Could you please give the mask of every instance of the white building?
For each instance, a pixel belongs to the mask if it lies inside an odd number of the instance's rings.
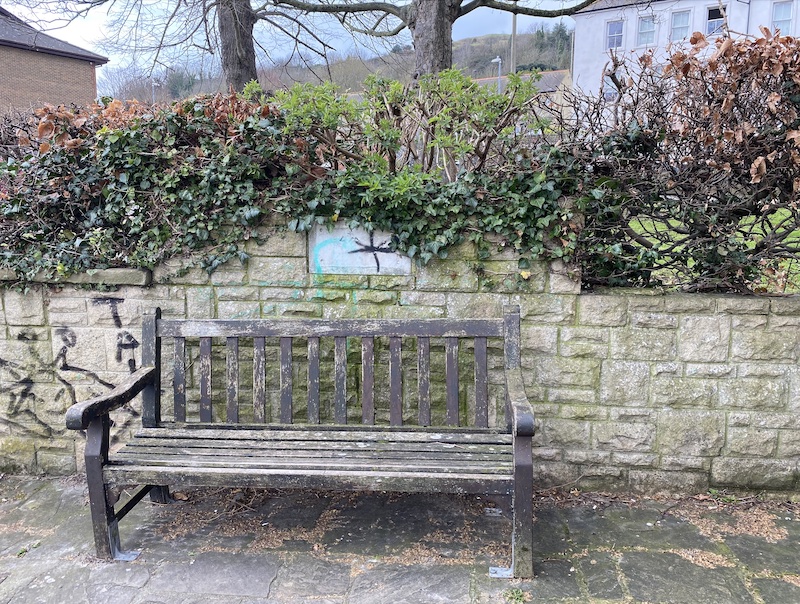
[[[761,36],[759,26],[764,26],[773,31],[779,28],[783,35],[797,36],[799,32],[800,0],[692,0],[601,0],[573,16],[575,23],[572,75],[574,86],[594,95],[600,90],[605,66],[611,62],[611,55],[634,57],[653,49],[657,57],[663,53],[668,44],[686,42],[695,31],[701,32],[710,40],[720,32],[725,18],[730,32]]]

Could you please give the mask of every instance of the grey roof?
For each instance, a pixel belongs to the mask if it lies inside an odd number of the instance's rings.
[[[600,0],[577,12],[577,14],[581,14],[610,9],[639,5],[649,5],[660,0]]]
[[[109,62],[107,58],[50,36],[35,29],[0,6],[0,46],[5,46],[82,60],[101,65]]]

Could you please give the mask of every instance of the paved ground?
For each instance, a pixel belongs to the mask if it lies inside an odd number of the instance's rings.
[[[133,563],[105,563],[94,558],[84,484],[80,478],[47,480],[0,477],[0,603],[241,604],[294,603],[479,603],[520,604],[524,602],[615,603],[800,603],[800,506],[747,500],[729,501],[721,495],[669,500],[630,499],[592,494],[544,493],[536,496],[536,578],[528,582],[490,579],[488,566],[508,564],[510,524],[507,514],[496,515],[498,502],[478,498],[440,495],[341,494],[227,490],[193,491],[177,495],[186,499],[178,505],[160,506],[144,502],[122,523],[123,546],[141,549],[141,556]]]

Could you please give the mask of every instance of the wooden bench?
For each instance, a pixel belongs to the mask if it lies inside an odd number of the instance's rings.
[[[512,306],[498,319],[357,320],[163,320],[159,309],[144,315],[142,333],[142,367],[109,393],[72,406],[66,414],[67,428],[87,431],[85,463],[97,556],[108,559],[132,559],[136,555],[121,551],[118,523],[148,492],[153,501],[168,503],[170,486],[286,488],[465,493],[512,495],[512,568],[492,570],[496,576],[532,577],[532,451],[535,418],[524,391],[520,362],[520,308]],[[110,453],[110,413],[142,393],[142,429],[118,451]],[[171,404],[161,393],[170,383],[162,374],[162,352],[173,355]],[[115,508],[124,489],[139,487],[125,504]],[[224,376],[224,388],[215,386]]]

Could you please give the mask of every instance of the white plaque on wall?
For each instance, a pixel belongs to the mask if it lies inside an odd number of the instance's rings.
[[[309,267],[311,272],[317,274],[355,274],[378,275],[409,275],[411,271],[411,258],[391,250],[389,244],[392,236],[388,233],[378,231],[368,232],[363,228],[351,229],[344,225],[336,225],[331,231],[325,226],[319,225],[309,234]]]

